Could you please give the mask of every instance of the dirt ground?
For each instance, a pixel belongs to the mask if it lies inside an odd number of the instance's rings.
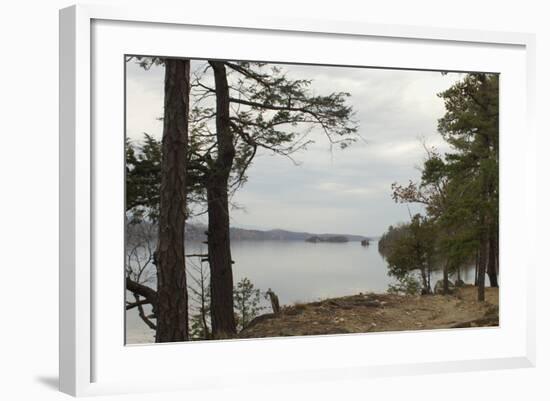
[[[257,317],[238,337],[245,338],[352,333],[454,328],[494,326],[498,326],[498,303],[499,295],[498,288],[486,288],[486,302],[477,302],[477,287],[467,286],[458,289],[454,295],[439,295],[416,296],[368,293],[285,307],[277,314],[268,314]]]

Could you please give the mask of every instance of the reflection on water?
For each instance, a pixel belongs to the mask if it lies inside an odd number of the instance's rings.
[[[235,262],[233,266],[235,283],[244,277],[250,278],[255,287],[264,291],[270,288],[278,295],[281,304],[290,304],[296,302],[309,302],[324,298],[356,294],[362,292],[385,292],[393,279],[387,275],[386,263],[378,251],[378,244],[372,240],[369,247],[362,247],[359,242],[337,243],[311,243],[299,241],[233,241],[232,246],[232,257]],[[127,343],[153,342],[154,333],[141,321],[135,309],[127,312]],[[186,253],[205,253],[205,245],[198,243],[186,243]],[[472,283],[474,279],[473,268],[462,272],[462,279],[467,283]],[[437,271],[432,278],[433,285],[442,275]],[[148,284],[154,286],[155,282]]]

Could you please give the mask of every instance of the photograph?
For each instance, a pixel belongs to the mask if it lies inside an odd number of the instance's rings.
[[[550,139],[547,114],[550,109],[550,25],[544,2],[465,1],[448,4],[436,0],[369,2],[350,0],[331,2],[284,0],[262,4],[246,0],[200,2],[121,0],[33,0],[3,4],[2,50],[11,60],[2,65],[3,124],[3,190],[3,322],[0,370],[2,399],[52,401],[94,397],[100,401],[268,401],[401,400],[488,401],[549,400],[550,336],[548,244],[550,221]]]
[[[462,329],[499,326],[499,74],[491,72],[393,69],[367,66],[294,64],[274,61],[226,60],[126,54],[124,58],[124,109],[125,173],[124,238],[124,303],[125,345],[175,342]]]

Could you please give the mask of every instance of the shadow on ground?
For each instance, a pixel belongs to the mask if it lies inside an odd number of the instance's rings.
[[[41,377],[36,377],[36,381],[40,383],[44,386],[52,390],[58,391],[59,389],[59,380],[57,376],[39,376]]]

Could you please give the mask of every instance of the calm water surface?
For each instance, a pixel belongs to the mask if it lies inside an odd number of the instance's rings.
[[[387,274],[387,264],[379,253],[377,242],[372,241],[369,247],[362,247],[359,242],[337,243],[312,243],[297,241],[232,241],[232,250],[234,279],[235,283],[244,277],[249,278],[255,287],[265,291],[270,287],[278,296],[281,304],[291,304],[297,302],[309,302],[324,298],[357,294],[361,292],[385,292],[390,284],[394,282]],[[127,312],[127,343],[153,342],[154,334],[141,320],[135,309]],[[206,253],[205,245],[198,243],[186,243],[186,253]],[[472,284],[474,277],[473,268],[463,272],[463,280]],[[435,273],[432,278],[432,284],[440,278],[440,274]]]

